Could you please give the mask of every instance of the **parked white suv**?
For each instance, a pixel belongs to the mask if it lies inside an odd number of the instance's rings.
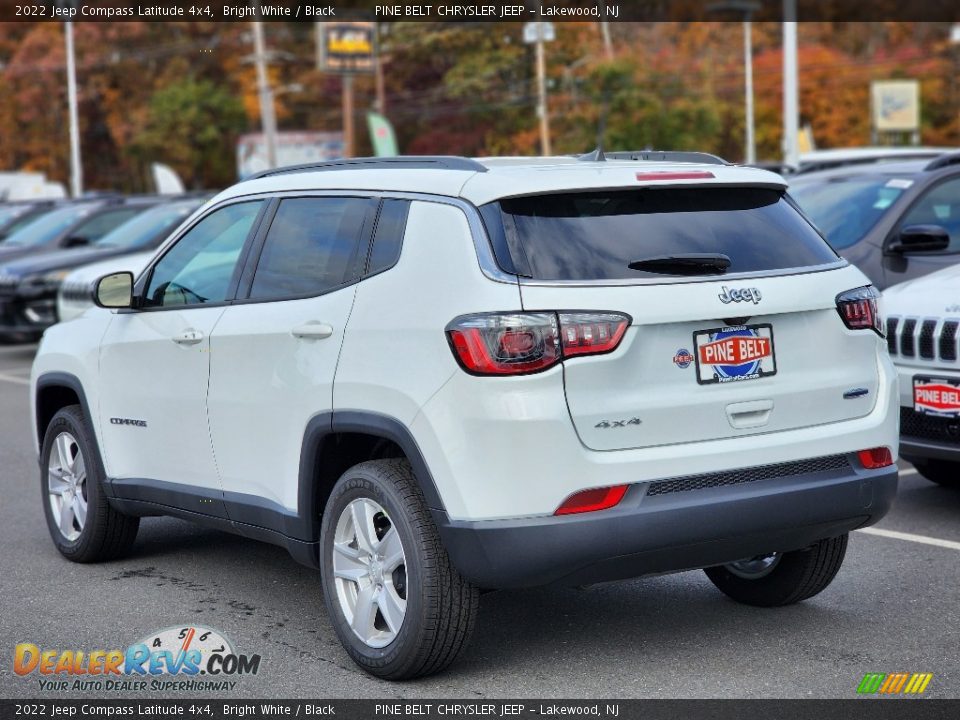
[[[101,308],[47,331],[32,372],[33,415],[47,522],[59,552],[76,562],[102,560],[130,549],[142,515],[171,514],[285,546],[297,560],[319,568],[331,621],[351,658],[372,674],[392,680],[425,675],[446,667],[464,647],[475,623],[480,589],[588,583],[701,567],[729,597],[756,606],[784,605],[809,598],[830,584],[844,557],[848,533],[885,515],[897,489],[897,379],[882,338],[876,296],[862,273],[835,254],[788,199],[780,176],[689,154],[610,154],[604,157],[529,159],[410,158],[354,160],[266,173],[224,191],[169,239],[138,278],[121,272],[100,279],[95,295]]]
[[[887,336],[889,351],[899,371],[901,438],[903,456],[913,463],[920,474],[933,482],[949,487],[960,488],[960,357],[958,353],[960,338],[960,265],[954,265],[922,278],[892,287],[883,293],[887,311]]]

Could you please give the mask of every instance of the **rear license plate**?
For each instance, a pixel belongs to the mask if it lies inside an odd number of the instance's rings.
[[[913,383],[914,408],[916,412],[944,417],[960,417],[960,381],[951,379],[922,376],[914,376]]]
[[[697,372],[697,382],[703,385],[751,380],[776,375],[776,367],[773,332],[771,324],[735,326],[699,331],[693,333],[694,352]]]

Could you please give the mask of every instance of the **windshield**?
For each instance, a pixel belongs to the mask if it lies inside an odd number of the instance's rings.
[[[789,269],[835,262],[838,257],[779,190],[751,187],[717,187],[705,188],[654,188],[633,190],[589,191],[505,199],[484,207],[483,212],[499,261],[506,255],[519,274],[542,280],[594,280],[627,279],[655,276],[644,263],[654,261],[671,266],[670,259],[687,255],[724,255],[731,273]],[[684,274],[684,267],[667,267],[668,274]]]
[[[855,244],[867,234],[887,212],[904,191],[912,185],[912,180],[905,178],[891,178],[886,176],[855,177],[826,179],[819,181],[799,183],[790,188],[791,195],[823,233],[834,248],[838,250],[848,248]]]
[[[189,214],[199,206],[199,202],[191,202],[165,204],[146,211],[109,232],[94,243],[95,247],[135,248],[145,247],[161,240]]]
[[[53,240],[79,220],[90,213],[94,206],[88,205],[76,205],[53,211],[44,215],[12,234],[4,241],[4,245],[29,246],[41,246]]]

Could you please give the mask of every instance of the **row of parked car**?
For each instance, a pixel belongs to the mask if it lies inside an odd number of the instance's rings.
[[[11,203],[0,206],[0,340],[7,342],[28,342],[37,340],[45,329],[56,322],[73,318],[92,306],[92,281],[101,274],[117,269],[139,271],[153,252],[172,231],[211,195],[205,193],[185,196],[110,196],[90,197],[72,201],[44,201]]]

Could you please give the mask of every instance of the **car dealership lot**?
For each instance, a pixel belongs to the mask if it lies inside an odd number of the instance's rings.
[[[960,554],[960,494],[928,483],[905,466],[898,503],[877,528],[907,535],[912,539],[854,532],[843,569],[830,588],[808,602],[774,611],[735,604],[719,593],[702,573],[694,572],[580,589],[544,589],[483,595],[479,631],[462,659],[445,674],[401,685],[377,681],[358,671],[339,645],[322,605],[318,574],[292,560],[285,550],[167,518],[145,518],[132,556],[102,565],[75,565],[61,558],[49,540],[40,506],[39,477],[29,431],[28,375],[34,347],[0,346],[0,574],[3,602],[0,623],[0,697],[42,697],[35,673],[23,679],[11,670],[14,645],[29,641],[42,649],[105,650],[124,648],[153,632],[171,626],[204,625],[222,631],[238,652],[263,656],[258,675],[239,678],[235,689],[223,697],[495,698],[500,697],[609,698],[664,697],[852,697],[865,672],[930,672],[935,676],[924,694],[935,697],[960,697],[956,649],[960,644],[960,615],[956,610]],[[89,696],[144,697],[133,693],[93,693]],[[53,697],[82,697],[73,691]]]

